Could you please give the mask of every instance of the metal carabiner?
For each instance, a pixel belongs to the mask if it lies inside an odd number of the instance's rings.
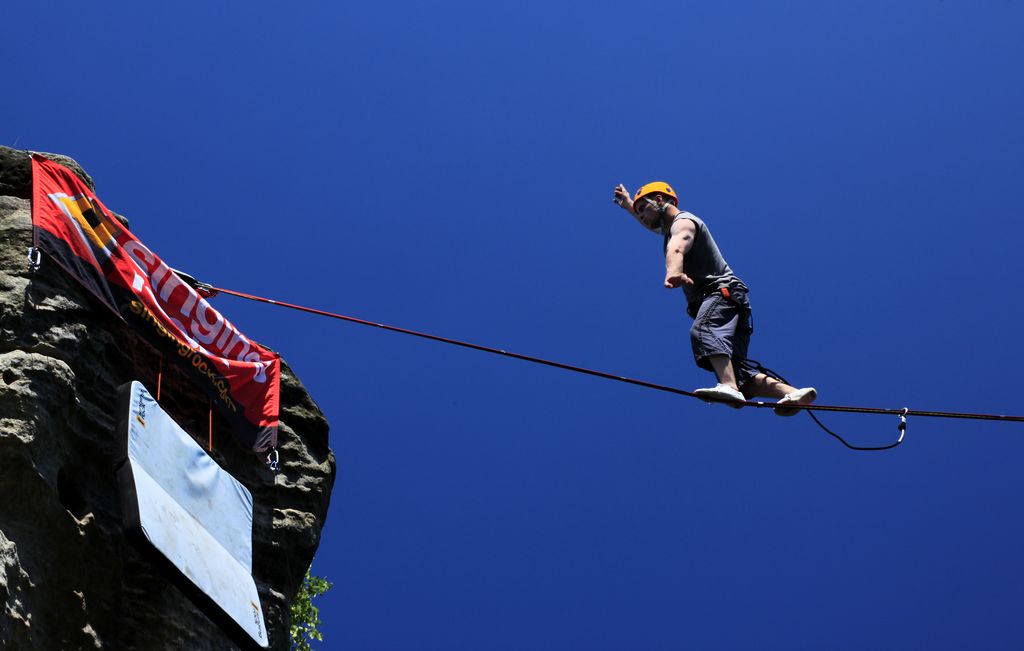
[[[29,272],[36,272],[41,266],[41,250],[38,248],[33,246],[28,248],[28,256]]]
[[[898,444],[902,442],[906,432],[907,424],[907,415],[909,411],[909,408],[903,408],[902,412],[899,416],[900,421],[898,425],[898,429],[900,433],[898,438],[897,443]]]
[[[278,472],[279,468],[279,456],[277,448],[272,448],[268,454],[266,458],[266,462],[269,469],[273,472]]]
[[[195,285],[196,291],[204,298],[212,298],[218,295],[219,293],[213,286],[207,283],[197,281]]]

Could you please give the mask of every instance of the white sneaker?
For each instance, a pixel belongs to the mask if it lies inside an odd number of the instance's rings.
[[[811,387],[794,390],[776,402],[779,405],[791,404],[806,405],[813,403],[817,396],[816,389]],[[780,407],[778,406],[774,408],[775,413],[780,416],[793,416],[803,410],[790,407]]]
[[[741,392],[727,385],[719,383],[714,388],[701,388],[694,391],[695,394],[702,399],[709,402],[723,402],[734,408],[742,408],[742,404],[746,399]]]

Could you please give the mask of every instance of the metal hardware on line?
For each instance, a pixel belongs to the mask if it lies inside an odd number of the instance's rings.
[[[206,283],[201,282],[197,282],[195,286],[198,293],[205,298],[210,298],[215,297],[218,293],[213,286]]]
[[[36,247],[29,247],[28,252],[29,271],[34,272],[38,270],[41,266],[41,250]]]
[[[268,454],[266,458],[268,468],[273,472],[277,472],[279,468],[279,456],[278,451],[275,447]]]
[[[897,443],[898,444],[902,442],[906,432],[907,424],[907,415],[909,411],[909,408],[904,408],[899,416],[900,421],[898,425],[898,429],[900,433],[898,438]]]

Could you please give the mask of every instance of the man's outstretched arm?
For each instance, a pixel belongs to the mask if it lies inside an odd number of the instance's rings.
[[[649,230],[655,231],[659,230],[660,222],[651,220],[657,218],[645,218],[637,214],[634,204],[629,195],[628,191],[621,182],[614,190],[614,201],[621,207],[628,212],[642,225]]]
[[[666,273],[664,283],[665,288],[677,288],[684,284],[693,285],[693,280],[683,273],[684,259],[692,246],[696,231],[696,227],[693,221],[687,218],[681,218],[673,221],[669,240],[666,247]]]

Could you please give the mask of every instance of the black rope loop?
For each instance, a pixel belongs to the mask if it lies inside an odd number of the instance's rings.
[[[856,451],[883,451],[895,448],[900,445],[903,441],[906,428],[906,416],[909,409],[904,408],[900,416],[900,423],[898,427],[900,432],[898,439],[893,443],[882,446],[857,446],[850,443],[841,436],[824,425],[811,410],[804,410],[821,429],[834,438],[847,448]],[[762,373],[790,386],[790,382],[779,374],[765,367],[759,361],[748,359],[747,361]]]

